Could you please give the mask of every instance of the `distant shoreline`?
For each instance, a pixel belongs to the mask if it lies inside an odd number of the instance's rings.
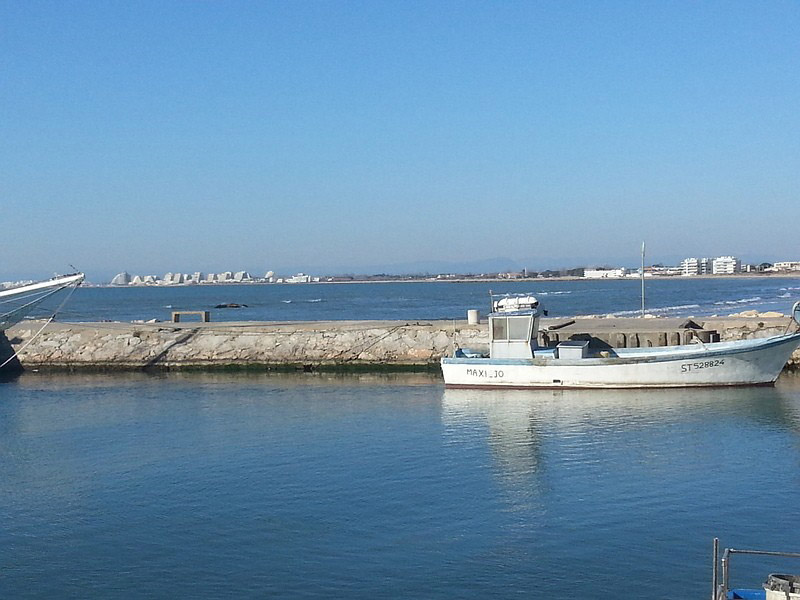
[[[639,281],[641,277],[622,277],[594,278],[563,276],[542,278],[450,278],[386,279],[365,279],[334,281],[324,281],[300,283],[234,282],[190,284],[185,283],[164,285],[113,285],[108,283],[98,284],[84,284],[85,287],[102,288],[140,288],[213,287],[246,285],[250,286],[296,286],[342,284],[355,284],[422,283],[511,283],[559,281]],[[800,279],[800,272],[788,272],[769,274],[762,273],[752,274],[746,273],[723,275],[711,275],[674,276],[654,275],[645,277],[645,281],[662,280],[752,279],[759,278],[763,279],[778,278]]]

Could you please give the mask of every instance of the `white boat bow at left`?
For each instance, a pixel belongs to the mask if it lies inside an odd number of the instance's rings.
[[[465,349],[457,349],[454,356],[442,358],[441,363],[446,388],[620,388],[773,385],[793,352],[800,346],[800,332],[782,334],[766,338],[672,346],[640,348],[615,348],[596,351],[589,348],[589,340],[561,342],[555,347],[539,347],[537,343],[538,326],[541,310],[537,299],[530,295],[492,296],[492,311],[489,315],[490,350],[488,357]],[[791,319],[795,326],[800,325],[800,301],[792,309]]]
[[[63,290],[75,290],[84,280],[85,276],[82,272],[54,277],[54,278],[47,280],[0,290],[0,332],[1,332],[24,319],[43,303]]]

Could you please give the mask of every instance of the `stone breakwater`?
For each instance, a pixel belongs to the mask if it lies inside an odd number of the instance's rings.
[[[0,335],[0,356],[8,356],[13,349],[19,352],[19,360],[23,368],[130,370],[149,368],[177,369],[182,368],[260,367],[267,368],[384,368],[423,367],[435,365],[442,356],[451,354],[455,347],[488,348],[487,324],[470,325],[463,321],[381,321],[359,322],[335,321],[331,322],[248,323],[158,323],[150,324],[112,323],[50,324],[39,337],[33,338],[42,325],[36,322],[24,322]],[[542,328],[555,327],[549,334],[551,341],[568,339],[574,335],[587,335],[612,346],[640,346],[672,344],[685,339],[686,327],[667,319],[581,319],[565,325],[563,319],[543,320]],[[698,322],[704,331],[714,330],[722,341],[776,335],[785,331],[789,318],[716,318]],[[800,366],[800,352],[796,352],[788,364],[792,367]]]
[[[135,324],[121,323],[51,324],[42,334],[20,352],[19,359],[24,368],[72,368],[119,369],[250,366],[280,367],[363,366],[422,366],[436,363],[439,358],[453,349],[453,340],[464,346],[485,337],[485,328],[449,322],[419,322],[180,323]],[[32,321],[8,330],[5,335],[13,349],[21,348],[37,332],[41,325]]]

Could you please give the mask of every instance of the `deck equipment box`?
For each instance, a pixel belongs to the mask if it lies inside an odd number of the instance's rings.
[[[569,341],[560,342],[557,346],[558,359],[579,359],[588,357],[589,340],[571,340]]]

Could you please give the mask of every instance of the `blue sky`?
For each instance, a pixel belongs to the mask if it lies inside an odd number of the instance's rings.
[[[673,262],[684,256],[735,254],[747,261],[800,259],[797,228],[800,176],[800,5],[796,2],[121,2],[9,2],[0,0],[0,200],[4,248],[0,279],[64,272],[71,262],[99,281],[123,269],[133,272],[248,270],[260,274],[269,269],[341,272],[508,257],[531,268],[623,262],[635,266],[643,239],[653,262]]]

